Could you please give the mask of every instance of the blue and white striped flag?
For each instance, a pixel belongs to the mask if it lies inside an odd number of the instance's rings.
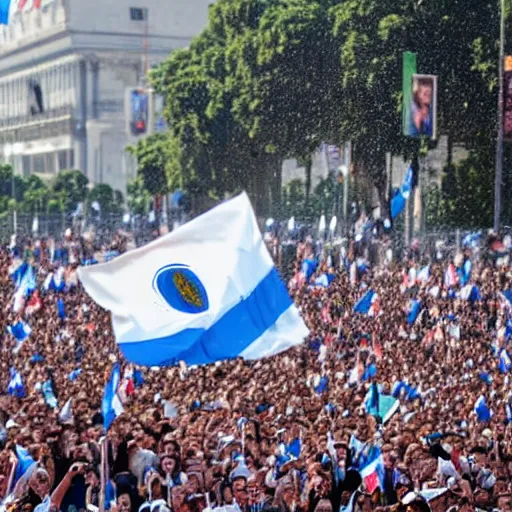
[[[378,416],[382,418],[382,423],[385,425],[398,409],[400,405],[399,400],[393,396],[380,393],[379,385],[375,381],[372,385],[365,398],[365,407],[368,413],[374,416]]]
[[[188,365],[209,363],[240,356],[247,359],[257,359],[273,355],[303,342],[308,332],[279,275],[263,240],[248,197],[245,193],[224,203],[148,245],[122,255],[111,262],[88,268],[79,268],[79,276],[86,290],[97,303],[111,312],[115,336],[122,352],[129,361],[146,366],[164,366],[183,360]]]
[[[329,286],[333,281],[335,276],[333,274],[329,273],[324,273],[318,277],[314,282],[314,287],[319,287],[328,288]]]
[[[31,327],[27,323],[23,321],[16,322],[17,323],[7,327],[7,331],[16,339],[18,343],[25,341],[29,337],[32,332]]]
[[[111,376],[105,386],[104,394],[101,408],[104,420],[104,427],[107,431],[111,425],[118,416],[124,412],[124,410],[120,399],[118,395],[118,389],[120,381],[120,366],[117,362],[112,369]]]
[[[33,470],[37,464],[34,460],[29,453],[27,449],[19,445],[15,445],[15,453],[18,460],[14,477],[12,488],[25,476],[27,476],[32,473]]]
[[[82,372],[82,370],[83,369],[79,368],[69,373],[68,378],[71,381],[75,381],[79,377]]]
[[[408,310],[408,316],[407,321],[409,325],[411,325],[415,323],[418,317],[421,310],[421,301],[420,301],[416,299],[411,299]]]
[[[44,397],[46,403],[50,408],[55,409],[58,407],[58,402],[53,390],[53,386],[52,381],[49,379],[43,383],[42,388],[42,393]]]
[[[420,270],[417,275],[417,280],[422,282],[426,282],[429,280],[430,276],[430,266],[427,265]]]
[[[20,398],[26,396],[26,392],[21,375],[18,371],[13,368],[12,367],[10,371],[11,377],[10,381],[8,385],[7,391],[9,395]]]
[[[378,299],[378,295],[373,291],[369,290],[356,304],[353,309],[353,313],[358,313],[366,315],[370,314],[372,310],[372,306],[377,299]]]
[[[60,266],[55,273],[49,273],[46,278],[43,284],[43,289],[46,291],[57,291],[59,292],[64,290],[66,285],[64,275],[65,271],[64,267]]]
[[[510,370],[512,366],[512,362],[505,348],[502,350],[500,354],[499,361],[499,368],[502,374],[503,373],[508,373]]]
[[[477,416],[479,422],[489,422],[492,416],[492,413],[488,407],[486,403],[485,396],[481,395],[476,402],[474,407],[474,411]]]

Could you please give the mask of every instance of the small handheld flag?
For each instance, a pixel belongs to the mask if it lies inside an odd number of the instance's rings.
[[[11,367],[11,379],[8,385],[7,391],[9,395],[19,398],[23,398],[26,394],[26,390],[25,390],[21,375],[18,371]]]
[[[477,416],[479,422],[489,422],[492,416],[492,413],[487,406],[485,396],[481,395],[476,402],[474,407],[474,411]]]
[[[120,381],[120,367],[118,363],[116,363],[113,368],[110,378],[105,386],[104,394],[101,407],[104,420],[104,426],[105,430],[108,430],[114,421],[124,410],[120,399],[117,393]]]
[[[358,313],[366,315],[370,314],[372,310],[372,306],[378,299],[378,295],[370,289],[356,304],[353,309],[354,313]]]
[[[18,343],[25,341],[31,334],[32,330],[26,322],[20,321],[17,323],[7,327],[7,331],[15,338]]]
[[[409,325],[411,325],[415,323],[418,317],[421,310],[421,302],[418,300],[412,299],[409,306],[409,311],[407,320]]]
[[[502,349],[499,360],[499,366],[500,372],[505,374],[509,372],[512,366],[512,362],[506,350],[507,349]]]

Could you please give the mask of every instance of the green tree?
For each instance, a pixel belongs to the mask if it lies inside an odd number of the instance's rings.
[[[168,190],[166,171],[166,167],[169,145],[167,134],[157,133],[141,139],[136,145],[127,147],[127,151],[137,158],[138,172],[142,178],[146,189],[153,195],[165,194]]]
[[[63,170],[52,180],[51,189],[54,194],[56,200],[60,202],[62,211],[70,212],[75,210],[78,203],[83,202],[87,196],[88,179],[80,170]],[[52,202],[52,208],[55,208]]]
[[[114,191],[110,185],[106,184],[96,184],[89,192],[87,196],[87,206],[89,209],[93,202],[97,202],[100,206],[102,213],[119,213],[122,211],[123,199],[122,194],[119,190]]]
[[[226,193],[246,188],[256,201],[260,213],[281,199],[281,163],[284,158],[294,157],[306,160],[322,140],[331,143],[353,141],[355,169],[369,177],[379,193],[381,209],[387,209],[385,152],[411,157],[434,146],[430,141],[409,140],[401,135],[402,53],[407,50],[418,53],[418,71],[439,76],[439,133],[449,136],[449,162],[454,142],[461,142],[475,152],[485,153],[494,144],[494,132],[498,22],[498,9],[495,4],[472,0],[273,0],[218,0],[211,8],[207,27],[187,48],[175,52],[152,72],[151,78],[156,90],[166,96],[165,116],[170,129],[159,155],[167,151],[164,168],[168,190],[177,186],[195,194],[221,198]],[[141,154],[149,152],[147,170],[157,158],[152,151],[139,149]],[[162,174],[151,171],[144,179],[149,190],[151,176]]]
[[[32,213],[41,212],[45,212],[47,209],[49,199],[51,195],[51,191],[47,185],[42,179],[35,175],[31,175],[26,179],[25,184],[26,188],[23,195],[23,199],[21,205],[24,211]]]
[[[145,188],[143,179],[140,174],[128,182],[127,187],[127,204],[130,212],[141,215],[147,213],[151,199],[151,195]]]
[[[401,135],[401,79],[402,53],[407,50],[417,53],[418,72],[439,76],[439,134],[448,134],[451,149],[453,142],[461,142],[474,148],[482,143],[487,146],[492,145],[494,132],[492,121],[495,117],[496,63],[498,59],[497,52],[498,6],[493,3],[483,3],[477,0],[451,1],[440,0],[399,2],[391,0],[345,0],[331,10],[335,18],[334,31],[341,48],[341,85],[343,90],[342,113],[342,139],[354,141],[356,167],[370,176],[379,193],[381,206],[385,206],[385,153],[389,151],[409,158],[420,150],[420,142],[408,140]]]

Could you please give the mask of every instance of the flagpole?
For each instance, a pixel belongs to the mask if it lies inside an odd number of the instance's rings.
[[[500,0],[500,34],[499,57],[499,74],[498,78],[499,82],[498,93],[498,112],[497,118],[498,128],[496,148],[495,192],[494,203],[494,231],[497,233],[500,227],[501,209],[502,199],[501,194],[503,167],[503,152],[504,130],[503,122],[504,108],[504,56],[505,34],[505,0]]]
[[[105,512],[105,505],[106,483],[106,456],[105,458],[107,438],[105,433],[105,435],[100,441],[100,452],[101,456],[100,473],[100,486],[99,509],[100,512]]]
[[[172,501],[172,481],[170,473],[166,473],[166,483],[168,491],[167,498],[167,503],[171,510],[173,510]]]
[[[8,483],[6,490],[6,494],[4,498],[8,496],[11,492],[15,474],[16,469],[18,462],[17,460],[13,460]]]

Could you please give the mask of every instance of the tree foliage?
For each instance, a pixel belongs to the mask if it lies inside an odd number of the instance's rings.
[[[112,213],[120,213],[123,208],[123,194],[119,191],[115,191],[107,184],[98,184],[88,191],[88,178],[78,170],[67,170],[63,171],[47,182],[35,175],[31,175],[26,179],[13,174],[11,166],[7,165],[0,165],[0,213],[4,213],[15,206],[20,211],[33,214],[42,213],[70,213],[76,210],[78,203],[84,203],[89,206],[94,201],[98,201],[103,212]]]
[[[136,158],[138,166],[138,171],[142,178],[146,189],[153,195],[160,194],[167,192],[166,166],[169,147],[166,134],[158,133],[141,139],[135,146],[130,146],[126,149]]]
[[[110,185],[106,184],[96,184],[89,192],[87,196],[87,202],[88,208],[95,201],[99,204],[102,213],[118,213],[122,212],[123,198],[121,191],[114,191]]]
[[[144,186],[143,176],[139,175],[127,183],[127,203],[129,210],[135,214],[141,215],[147,213],[151,199],[151,195]]]
[[[494,119],[496,114],[498,5],[473,0],[219,0],[211,7],[207,27],[187,48],[173,52],[150,76],[154,85],[166,98],[165,113],[169,131],[158,151],[166,152],[165,183],[157,179],[158,187],[145,186],[154,192],[179,187],[191,192],[218,198],[241,189],[248,189],[260,210],[280,201],[281,161],[288,156],[306,160],[321,141],[338,144],[344,141],[353,141],[355,169],[371,177],[383,204],[386,196],[385,153],[389,152],[409,158],[420,150],[421,143],[401,136],[402,55],[404,51],[417,52],[418,72],[439,76],[439,133],[449,137],[449,163],[453,142],[462,143],[475,154],[487,154],[494,143]]]
[[[62,211],[67,212],[74,211],[79,203],[84,201],[87,195],[88,179],[80,170],[63,170],[52,180],[50,188],[56,199],[60,200]]]

